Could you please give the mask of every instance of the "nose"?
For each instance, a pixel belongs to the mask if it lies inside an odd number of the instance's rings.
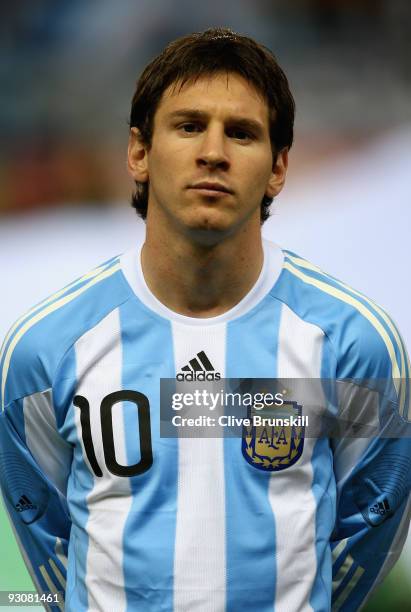
[[[200,149],[198,154],[197,163],[200,166],[206,166],[212,169],[216,168],[226,170],[229,168],[229,159],[226,151],[224,130],[218,126],[209,127],[204,132],[201,140]]]

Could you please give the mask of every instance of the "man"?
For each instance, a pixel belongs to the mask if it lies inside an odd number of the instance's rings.
[[[0,477],[6,502],[28,568],[40,593],[65,592],[65,610],[198,611],[264,611],[330,610],[332,596],[336,610],[357,610],[391,567],[401,551],[408,527],[410,447],[408,438],[339,438],[291,436],[285,431],[269,440],[249,429],[242,437],[160,437],[160,379],[283,379],[371,380],[367,393],[354,385],[339,395],[338,410],[363,413],[379,424],[389,412],[403,425],[409,417],[408,361],[405,348],[393,323],[378,306],[299,257],[261,240],[261,223],[267,218],[269,205],[283,187],[293,134],[294,104],[285,75],[270,52],[252,40],[223,28],[188,36],[171,43],[143,72],[132,100],[128,165],[137,188],[132,203],[148,225],[144,245],[109,261],[43,302],[16,322],[6,339],[1,353],[2,397]],[[310,416],[307,396],[294,398],[287,406]]]

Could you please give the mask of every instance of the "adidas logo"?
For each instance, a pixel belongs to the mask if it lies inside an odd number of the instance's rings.
[[[38,508],[36,507],[26,495],[22,495],[19,500],[17,504],[15,504],[15,507],[18,512],[23,512],[29,510],[34,510]]]
[[[382,516],[384,516],[390,509],[390,507],[387,499],[386,498],[381,501],[383,502],[379,502],[370,507],[369,510],[371,513],[378,514]]]
[[[181,368],[181,372],[177,374],[176,379],[180,381],[206,381],[221,380],[221,373],[216,372],[210,361],[204,351],[200,351],[195,357],[189,361],[189,364]]]

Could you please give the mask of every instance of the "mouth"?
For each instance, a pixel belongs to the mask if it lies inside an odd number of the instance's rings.
[[[192,185],[189,185],[188,189],[197,191],[203,195],[213,197],[221,195],[233,194],[233,191],[222,183],[215,182],[203,181]]]

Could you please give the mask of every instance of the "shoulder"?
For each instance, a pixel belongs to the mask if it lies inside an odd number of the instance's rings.
[[[122,274],[119,257],[114,257],[84,275],[39,303],[17,320],[6,335],[0,353],[1,401],[3,407],[11,401],[39,391],[43,391],[51,386],[54,373],[58,363],[73,343],[114,309],[130,297],[130,289]]]
[[[279,278],[272,290],[272,295],[280,300],[296,314],[308,322],[319,326],[330,341],[337,360],[337,377],[342,378],[389,378],[397,379],[409,377],[408,366],[408,359],[402,338],[393,320],[381,307],[362,293],[324,272],[319,268],[291,251],[284,250],[283,268]]]

